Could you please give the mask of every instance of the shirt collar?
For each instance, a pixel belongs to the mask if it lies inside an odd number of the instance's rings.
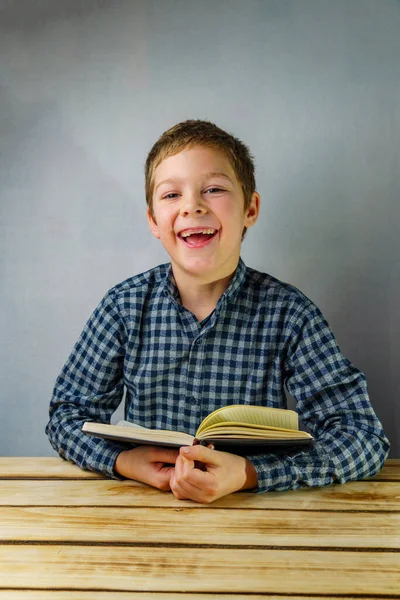
[[[241,258],[239,258],[238,265],[233,277],[224,293],[221,296],[217,304],[218,305],[223,302],[232,301],[235,299],[243,285],[246,278],[247,268],[245,264]]]
[[[225,302],[234,300],[243,285],[246,278],[247,268],[241,257],[239,259],[238,265],[232,279],[227,288],[218,301],[217,306]],[[179,302],[180,295],[174,278],[171,263],[167,270],[164,288],[164,293]]]
[[[165,295],[168,295],[177,300],[180,298],[179,291],[176,284],[173,273],[172,268],[172,264],[170,264],[168,269],[167,272],[164,290]]]

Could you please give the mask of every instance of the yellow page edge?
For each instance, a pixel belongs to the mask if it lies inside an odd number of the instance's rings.
[[[227,409],[246,409],[252,411],[256,411],[258,410],[262,412],[266,410],[266,411],[271,412],[279,412],[283,410],[287,413],[290,413],[296,416],[298,420],[298,412],[288,409],[280,409],[273,407],[268,407],[256,405],[237,404],[235,405],[227,405],[219,408],[214,411],[207,416],[202,422],[199,427],[198,432],[203,431],[207,426],[208,421],[212,419],[217,415]],[[294,429],[289,431],[295,431]]]
[[[256,424],[244,423],[236,421],[222,421],[207,427],[201,427],[197,430],[196,435],[211,431],[220,427],[230,427],[232,426],[237,427],[266,430],[288,432],[298,432],[298,429],[292,429],[275,427],[263,425]]]

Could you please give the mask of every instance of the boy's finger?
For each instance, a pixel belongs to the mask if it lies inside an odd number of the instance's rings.
[[[200,503],[209,502],[209,495],[211,490],[215,489],[216,481],[215,476],[210,473],[204,472],[198,469],[192,469],[187,479],[183,480],[178,480],[175,475],[175,481],[173,486],[173,491],[178,493],[180,496]]]
[[[193,470],[198,468],[197,464],[194,461],[187,458],[183,455],[180,455],[178,459],[177,458],[178,468],[177,473],[179,478],[185,478],[186,481],[190,477]]]
[[[184,447],[180,447],[180,452],[181,456],[189,459],[194,461],[198,461],[208,464],[206,465],[222,466],[221,457],[219,452],[201,445],[194,445],[196,446]]]
[[[149,446],[149,452],[151,461],[156,462],[163,462],[173,464],[175,464],[176,460],[179,455],[179,450],[171,448],[166,448],[155,446]]]
[[[204,479],[200,478],[195,475],[200,474],[204,477],[205,474],[197,469],[194,462],[186,459],[182,456],[179,456],[175,466],[175,481],[184,488],[187,492],[191,493],[196,489],[200,490],[204,484]]]
[[[182,462],[186,471],[189,469],[191,469],[195,468],[204,471],[206,470],[206,466],[204,462],[202,462],[195,460],[195,461],[189,458],[182,453],[180,455],[180,459]]]

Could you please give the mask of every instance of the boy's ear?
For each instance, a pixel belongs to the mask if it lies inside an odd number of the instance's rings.
[[[258,192],[254,192],[249,206],[248,207],[245,212],[245,218],[244,227],[248,228],[254,225],[257,220],[259,215],[260,205],[260,196]]]
[[[147,208],[146,212],[149,225],[152,234],[158,239],[160,239],[160,235],[158,231],[158,226],[154,218],[151,213],[149,208]]]

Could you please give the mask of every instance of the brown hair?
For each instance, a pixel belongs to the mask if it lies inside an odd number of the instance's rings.
[[[177,124],[164,132],[153,146],[148,155],[145,166],[145,185],[146,201],[151,214],[153,215],[154,174],[156,169],[163,160],[184,150],[196,146],[204,146],[222,151],[230,161],[236,176],[242,187],[244,198],[244,211],[250,204],[252,196],[255,191],[255,171],[253,159],[247,146],[237,138],[221,129],[211,122],[200,120],[188,120]]]

